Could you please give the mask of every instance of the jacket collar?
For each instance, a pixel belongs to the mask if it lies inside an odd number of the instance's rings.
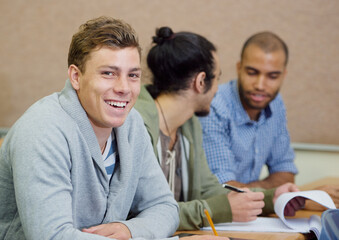
[[[86,113],[81,104],[79,100],[76,92],[73,88],[71,84],[69,78],[65,84],[64,88],[61,92],[59,96],[59,100],[62,107],[68,114],[68,115],[72,117],[77,124],[82,135],[85,139],[90,152],[92,157],[103,173],[103,175],[107,177],[105,168],[102,159],[102,155],[100,149],[100,147],[92,126],[88,118]]]

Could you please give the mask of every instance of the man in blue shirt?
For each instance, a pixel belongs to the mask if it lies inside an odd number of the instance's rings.
[[[200,119],[203,129],[203,144],[211,171],[216,175],[220,183],[227,183],[241,187],[257,187],[270,188],[278,186],[286,182],[294,182],[294,175],[298,172],[294,162],[294,154],[290,144],[290,139],[287,129],[285,107],[279,92],[286,74],[286,68],[288,60],[288,49],[285,43],[275,34],[268,32],[261,32],[250,37],[245,43],[241,53],[241,61],[237,63],[238,80],[231,81],[220,86],[215,98],[213,99],[209,116]],[[270,174],[266,179],[259,180],[260,173],[264,165],[267,165]]]

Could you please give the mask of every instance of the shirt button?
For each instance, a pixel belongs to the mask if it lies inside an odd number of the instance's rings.
[[[255,148],[255,153],[258,154],[259,152],[258,148]]]

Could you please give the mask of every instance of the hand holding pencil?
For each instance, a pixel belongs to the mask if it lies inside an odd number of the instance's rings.
[[[182,237],[186,240],[229,240],[229,238],[227,237],[219,237],[215,229],[214,224],[207,209],[204,209],[205,216],[206,216],[209,223],[214,233],[214,236],[210,235],[194,235],[187,237]]]
[[[262,210],[265,205],[264,200],[264,192],[253,192],[247,188],[242,188],[244,192],[232,191],[227,194],[227,197],[229,201],[232,213],[232,221],[237,222],[244,222],[256,220],[258,215],[262,214]]]

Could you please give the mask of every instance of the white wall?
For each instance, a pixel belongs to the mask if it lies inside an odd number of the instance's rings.
[[[339,177],[339,152],[309,151],[311,150],[296,150],[296,159],[295,159],[298,170],[299,168],[299,173],[296,177],[296,184],[301,185],[326,177]]]

